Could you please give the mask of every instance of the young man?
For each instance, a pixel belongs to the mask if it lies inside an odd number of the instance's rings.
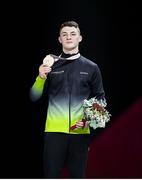
[[[101,73],[97,64],[82,56],[79,51],[79,44],[82,40],[82,38],[79,27],[77,23],[73,21],[67,21],[62,24],[59,31],[59,41],[62,46],[62,51],[60,56],[54,63],[51,67],[45,63],[41,64],[39,68],[39,74],[36,79],[36,80],[31,89],[30,94],[33,101],[35,101],[42,97],[44,97],[43,94],[47,94],[48,103],[47,116],[45,125],[44,154],[44,172],[45,178],[59,178],[65,162],[68,166],[70,178],[84,178],[85,174],[88,151],[89,144],[90,140],[90,130],[87,123],[84,123],[82,120],[84,116],[82,104],[84,99],[89,99],[95,97],[98,99],[104,99],[105,95],[102,80]],[[53,60],[52,56],[48,55],[46,58],[47,61]],[[77,125],[75,129],[70,128],[75,125]]]

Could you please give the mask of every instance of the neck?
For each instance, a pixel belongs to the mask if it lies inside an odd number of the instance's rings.
[[[63,49],[63,52],[66,54],[77,54],[79,51],[77,47],[76,49],[70,50]]]
[[[69,54],[62,52],[62,54],[60,56],[64,58],[76,57],[77,54],[77,57],[81,55],[80,54],[79,52],[70,54],[68,53]]]

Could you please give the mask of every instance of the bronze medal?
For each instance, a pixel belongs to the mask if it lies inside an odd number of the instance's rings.
[[[49,67],[51,67],[54,63],[55,60],[54,59],[51,55],[47,55],[43,60],[43,64]]]

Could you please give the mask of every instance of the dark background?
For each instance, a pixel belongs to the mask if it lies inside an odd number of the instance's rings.
[[[42,62],[44,56],[50,53],[60,55],[61,47],[57,41],[59,27],[62,22],[68,20],[74,20],[79,23],[83,38],[80,48],[80,53],[98,64],[101,70],[103,78],[105,92],[108,105],[108,109],[112,115],[112,118],[106,129],[96,130],[94,143],[91,147],[99,150],[90,152],[90,156],[87,174],[87,177],[96,178],[121,178],[141,178],[142,156],[141,158],[142,146],[141,140],[142,136],[141,130],[142,122],[141,109],[142,111],[141,100],[142,95],[141,82],[141,39],[142,41],[141,11],[140,4],[136,1],[132,2],[128,1],[106,1],[102,0],[86,1],[53,1],[30,3],[28,2],[7,2],[1,6],[3,11],[1,25],[1,43],[2,47],[1,60],[1,116],[1,170],[0,177],[5,178],[42,178],[42,141],[45,115],[40,103],[34,104],[29,100],[29,90],[38,73],[38,67]],[[104,158],[96,159],[95,152],[100,158],[102,144],[104,145],[103,149],[106,154],[108,161]],[[100,161],[108,167],[100,166],[96,166]],[[110,160],[115,163],[115,170],[112,162],[111,166],[109,166]],[[132,157],[132,161],[128,162],[129,156]],[[116,149],[121,149],[121,153],[116,151]],[[121,169],[123,163],[126,167]],[[135,152],[130,150],[135,147]],[[133,167],[129,164],[138,165]],[[125,122],[126,126],[121,125]],[[128,155],[128,159],[124,158]],[[90,160],[94,157],[94,161]],[[94,171],[98,167],[97,172]],[[112,158],[119,157],[118,159]]]

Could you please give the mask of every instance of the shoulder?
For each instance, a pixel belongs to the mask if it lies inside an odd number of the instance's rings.
[[[85,65],[96,68],[98,67],[97,63],[96,63],[93,61],[81,55],[80,58],[80,59],[84,65]]]

